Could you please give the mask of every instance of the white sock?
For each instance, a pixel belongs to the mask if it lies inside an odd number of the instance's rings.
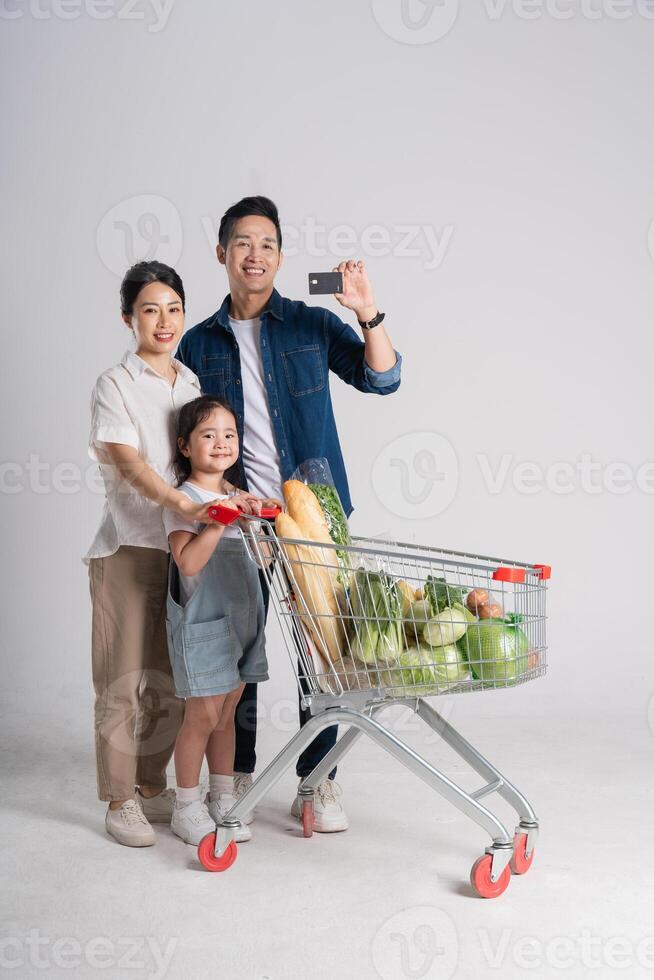
[[[234,787],[234,777],[225,775],[209,773],[209,782],[210,798],[212,802],[216,802],[221,794],[233,795]]]
[[[187,788],[181,787],[177,787],[176,792],[176,805],[179,807],[183,807],[193,802],[201,800],[201,789],[199,784],[198,786]]]

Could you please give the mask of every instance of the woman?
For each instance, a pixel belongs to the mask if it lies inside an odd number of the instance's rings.
[[[168,546],[162,518],[164,506],[191,520],[207,522],[210,503],[198,504],[172,486],[176,415],[181,406],[202,394],[197,376],[172,356],[184,330],[185,297],[182,281],[173,269],[158,262],[139,262],[128,271],[121,286],[121,316],[134,337],[137,349],[98,378],[91,399],[92,424],[88,454],[99,462],[106,489],[106,500],[100,527],[84,561],[88,563],[92,604],[92,658],[95,693],[95,739],[99,798],[109,804],[105,820],[106,829],[121,845],[144,846],[156,843],[150,822],[170,822],[175,794],[166,788],[166,770],[183,716],[183,701],[176,698],[168,654],[165,624],[168,558]]]

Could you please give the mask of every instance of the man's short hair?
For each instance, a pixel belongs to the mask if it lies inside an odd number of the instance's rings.
[[[273,201],[264,196],[250,196],[242,199],[228,208],[220,222],[218,237],[219,244],[226,249],[231,238],[235,224],[241,218],[252,215],[262,216],[268,219],[275,225],[278,247],[281,251],[282,243],[282,235],[277,208]]]

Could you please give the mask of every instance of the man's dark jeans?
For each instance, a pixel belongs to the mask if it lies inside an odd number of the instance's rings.
[[[256,762],[257,703],[257,683],[250,683],[246,685],[236,711],[235,722],[236,747],[234,768],[235,772],[254,773]],[[322,731],[309,745],[299,757],[296,766],[297,776],[302,778],[310,774],[333,746],[337,739],[338,726],[331,726]],[[269,603],[269,591],[264,573],[260,570],[259,574],[267,619]],[[303,710],[300,706],[300,725],[304,725],[311,716],[308,710]],[[334,778],[336,773],[335,767],[330,774],[330,778]]]

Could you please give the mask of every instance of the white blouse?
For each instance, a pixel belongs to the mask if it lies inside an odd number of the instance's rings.
[[[170,485],[175,483],[172,465],[175,450],[177,415],[181,406],[200,396],[201,390],[198,377],[178,360],[171,360],[177,374],[174,386],[135,353],[128,350],[119,364],[103,373],[97,380],[91,398],[91,428],[88,452],[91,458],[98,461],[105,486],[106,497],[100,525],[93,542],[83,560],[87,565],[91,558],[105,557],[115,553],[121,545],[128,545],[168,550],[167,538],[163,523],[163,508],[141,494],[122,478],[117,468],[109,462],[100,444],[108,442],[133,446],[149,466]]]

